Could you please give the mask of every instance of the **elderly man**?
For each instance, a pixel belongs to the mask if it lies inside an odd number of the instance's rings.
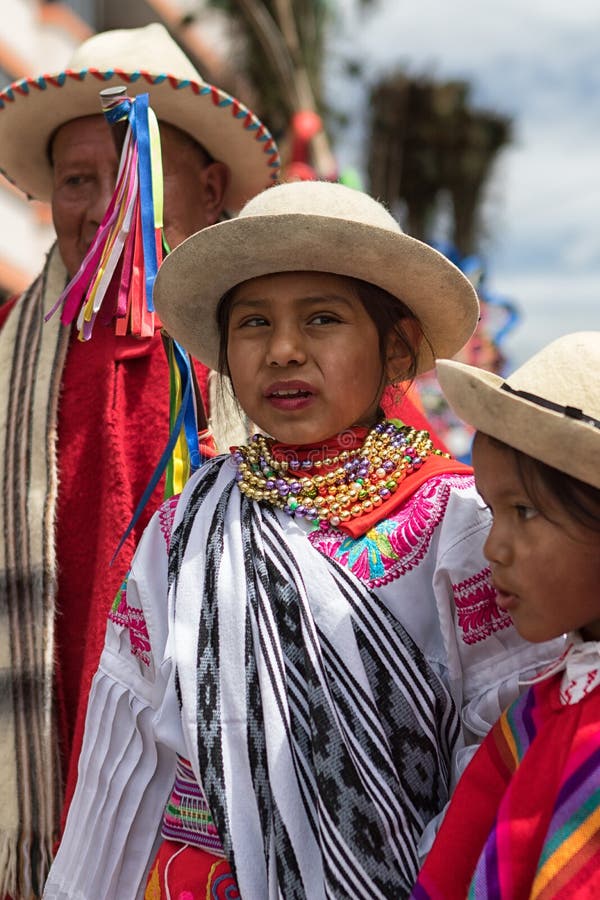
[[[171,248],[196,231],[216,222],[224,210],[233,211],[276,177],[279,157],[270,135],[249,109],[203,80],[162,26],[101,33],[77,49],[65,73],[20,81],[0,94],[0,169],[29,196],[51,201],[57,238],[41,275],[22,296],[1,310],[0,365],[8,396],[0,411],[0,455],[3,484],[0,514],[2,584],[0,590],[0,898],[39,896],[58,833],[64,793],[74,783],[89,684],[100,654],[108,609],[140,533],[162,496],[156,490],[113,569],[109,561],[167,442],[169,425],[169,372],[159,334],[145,340],[116,335],[113,327],[96,327],[91,341],[84,343],[55,316],[43,323],[69,278],[77,272],[107,208],[115,186],[118,159],[110,128],[100,113],[99,89],[124,82],[130,94],[146,92],[159,119],[164,172],[165,240]],[[198,375],[206,399],[206,371]]]

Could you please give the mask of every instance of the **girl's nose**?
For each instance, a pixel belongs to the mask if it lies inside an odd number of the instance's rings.
[[[284,329],[280,328],[274,328],[268,343],[266,359],[268,365],[280,367],[302,365],[306,360],[306,354],[300,330],[288,327]]]
[[[486,558],[490,563],[497,563],[501,565],[506,565],[510,561],[511,555],[511,549],[509,535],[493,520],[490,531],[484,544],[483,551]]]

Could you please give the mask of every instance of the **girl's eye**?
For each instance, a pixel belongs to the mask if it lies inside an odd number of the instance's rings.
[[[267,321],[264,317],[260,316],[252,316],[242,320],[237,327],[253,327],[251,328],[267,325]]]
[[[524,504],[516,504],[515,509],[517,513],[518,518],[523,521],[526,521],[533,518],[538,514],[536,509],[532,507],[528,506]]]
[[[321,325],[325,325],[339,322],[339,318],[332,314],[326,313],[320,313],[311,317],[310,324]]]

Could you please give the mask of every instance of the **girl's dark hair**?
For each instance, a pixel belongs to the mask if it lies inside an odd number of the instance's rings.
[[[383,372],[387,367],[386,349],[390,334],[395,332],[410,360],[408,369],[399,380],[411,382],[415,377],[417,365],[417,354],[403,326],[403,320],[407,319],[416,320],[416,317],[409,308],[396,297],[383,289],[369,282],[343,275],[354,285],[357,294],[369,316],[375,325],[378,334],[380,358]],[[216,312],[217,323],[220,338],[218,364],[219,372],[228,375],[227,352],[227,339],[232,295],[235,288],[231,288],[220,300]],[[427,341],[427,337],[423,333],[423,340]]]
[[[535,507],[548,519],[552,521],[552,514],[548,506],[548,494],[552,497],[575,522],[593,531],[600,533],[600,490],[534,458],[493,438],[488,437],[495,445],[512,451],[525,490]]]

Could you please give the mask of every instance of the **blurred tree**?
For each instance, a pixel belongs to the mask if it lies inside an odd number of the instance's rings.
[[[483,191],[498,151],[510,141],[511,121],[495,113],[473,110],[469,103],[469,85],[461,81],[435,82],[424,78],[412,79],[398,71],[372,88],[370,100],[372,116],[368,167],[371,193],[385,200],[392,207],[400,200],[406,205],[407,231],[424,241],[431,236],[432,224],[440,194],[445,191],[452,201],[453,227],[450,239],[460,254],[465,255],[476,250],[481,231],[480,212]]]
[[[329,0],[223,0],[208,0],[208,5],[226,12],[243,40],[245,47],[243,70],[256,92],[253,106],[281,143],[284,158],[291,155],[293,139],[289,129],[298,114],[313,115],[312,126],[307,129],[309,119],[306,115],[302,121],[304,134],[310,145],[310,161],[319,177],[332,178],[336,176],[336,167],[327,136],[315,117],[323,115],[322,64],[326,28],[330,15]]]

